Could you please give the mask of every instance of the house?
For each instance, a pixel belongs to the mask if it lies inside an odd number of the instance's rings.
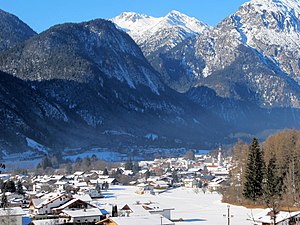
[[[143,205],[143,208],[147,210],[150,214],[155,215],[160,215],[170,220],[171,220],[171,211],[175,209],[173,208],[161,208],[156,204],[147,204]]]
[[[219,189],[221,189],[219,188],[223,185],[222,184],[226,183],[226,180],[228,179],[221,177],[215,177],[215,178],[211,180],[212,181],[208,183],[208,188],[213,191],[215,191]]]
[[[104,197],[101,192],[102,191],[97,191],[99,190],[88,188],[90,189],[87,189],[83,192],[88,195],[92,198],[102,198]]]
[[[99,175],[97,171],[91,171],[88,173],[84,174],[85,179],[86,178],[93,179],[98,179]]]
[[[173,208],[161,208],[159,204],[151,202],[147,202],[141,203],[142,202],[137,202],[134,204],[127,204],[121,208],[120,208],[119,212],[120,216],[127,216],[125,217],[134,216],[140,216],[155,215],[159,215],[164,217],[170,220],[171,218],[171,211],[175,209]]]
[[[94,223],[97,221],[103,220],[106,219],[106,215],[109,213],[105,210],[96,208],[85,208],[83,209],[76,209],[78,210],[68,209],[62,210],[60,214],[59,215],[60,221],[64,223],[80,224],[83,223],[85,224],[90,223]]]
[[[55,220],[55,224],[64,224],[68,223],[72,224],[79,223],[91,223],[93,224],[97,221],[105,219],[108,212],[102,209],[97,208],[97,206],[90,204],[83,199],[91,200],[90,196],[86,195],[81,196],[80,195],[78,199],[68,195],[60,195],[56,196],[42,199],[33,199],[31,204],[29,210],[35,220],[32,224],[39,224],[37,225],[47,224],[47,221],[53,223],[53,220]]]
[[[95,208],[95,206],[91,205],[91,204],[84,201],[80,199],[74,198],[64,204],[59,206],[60,207],[53,208],[51,209],[53,214],[59,214],[61,211],[66,210],[72,210],[74,211],[78,209],[88,209]]]
[[[167,189],[169,188],[169,184],[167,182],[160,180],[156,180],[158,181],[152,181],[148,183],[153,186],[154,186],[155,189]]]
[[[142,183],[143,184],[138,184],[137,187],[138,188],[136,192],[138,194],[155,194],[154,191],[154,186],[148,184]]]
[[[55,194],[53,195],[48,197],[44,197],[39,199],[31,199],[30,203],[29,204],[29,212],[30,214],[35,216],[40,215],[47,215],[52,213],[52,208],[56,208],[64,204],[72,199],[73,199],[72,196],[65,194]]]
[[[198,180],[194,178],[187,178],[183,180],[184,186],[188,188],[197,188],[202,186],[202,185],[201,181]]]
[[[3,225],[7,224],[10,225],[27,225],[30,223],[23,223],[23,216],[25,216],[26,215],[22,208],[20,207],[13,207],[9,208],[4,208],[6,209],[0,208],[0,224]]]
[[[276,225],[300,225],[300,211],[292,212],[280,211],[280,212],[276,214]],[[250,220],[252,221],[254,225],[273,225],[273,221],[272,219],[273,213],[272,215],[272,210],[268,208],[269,209],[266,209],[260,213],[249,219]]]
[[[65,190],[65,189],[68,184],[67,182],[63,181],[58,181],[54,184],[57,190],[61,191]]]
[[[120,216],[125,216],[127,217],[132,216],[142,216],[149,215],[149,213],[143,206],[140,202],[135,203],[137,204],[127,204],[120,208],[119,212],[118,212]]]
[[[115,178],[106,178],[102,179],[98,179],[100,185],[101,184],[106,183],[110,185],[119,185],[120,184],[118,180]]]
[[[77,171],[73,174],[74,176],[74,180],[79,181],[84,181],[84,176],[85,172],[83,171]]]
[[[76,198],[88,203],[91,203],[92,201],[92,199],[90,195],[88,194],[75,194],[74,193],[73,198]]]

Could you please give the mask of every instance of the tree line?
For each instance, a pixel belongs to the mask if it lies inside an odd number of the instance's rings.
[[[232,167],[230,171],[230,179],[228,185],[223,191],[223,200],[231,203],[252,206],[265,206],[272,209],[271,217],[275,223],[277,212],[282,208],[299,208],[300,198],[300,132],[295,130],[284,130],[268,137],[261,145],[255,137],[249,146],[241,141],[237,142],[233,149],[232,160]]]

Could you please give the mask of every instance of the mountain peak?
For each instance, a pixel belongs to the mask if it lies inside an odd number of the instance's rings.
[[[3,51],[13,47],[19,43],[20,43],[28,39],[36,34],[31,28],[17,17],[11,14],[0,9],[0,28],[1,32],[0,45],[0,51]]]
[[[116,17],[111,19],[119,28],[126,32],[139,44],[143,51],[146,56],[160,49],[163,51],[171,48],[175,46],[182,41],[187,38],[195,35],[202,34],[211,29],[209,26],[192,17],[190,17],[176,10],[172,10],[166,15],[162,17],[154,17],[146,15],[130,12],[126,12]],[[144,50],[143,46],[151,46],[151,49]],[[161,40],[164,40],[163,44]]]
[[[297,14],[300,14],[300,1],[298,0],[263,0],[265,1],[257,0],[251,0],[251,1],[244,4],[245,5],[253,5],[257,10],[266,11],[270,11],[277,12],[279,11],[284,13],[291,12],[297,12]]]
[[[133,22],[137,22],[135,21],[142,19],[151,18],[150,16],[146,15],[133,12],[125,12],[121,13],[118,17],[117,15],[118,19],[123,20],[129,20]]]
[[[172,10],[164,17],[175,17],[173,16],[178,17],[186,17],[188,16],[176,10]]]

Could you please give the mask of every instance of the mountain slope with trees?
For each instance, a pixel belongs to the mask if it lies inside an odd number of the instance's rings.
[[[13,47],[20,43],[21,43],[37,34],[26,24],[18,18],[15,16],[11,14],[0,9],[0,52],[4,51]]]

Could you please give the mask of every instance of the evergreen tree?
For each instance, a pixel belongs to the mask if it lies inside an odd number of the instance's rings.
[[[270,202],[272,198],[280,196],[282,191],[282,180],[278,175],[278,173],[276,165],[276,158],[274,154],[270,159],[267,167],[266,174],[266,179],[264,191],[265,197],[266,195],[267,203],[269,203]]]
[[[264,171],[265,165],[264,167],[263,153],[256,138],[253,138],[251,145],[249,147],[248,157],[247,162],[245,174],[245,181],[243,189],[243,196],[248,199],[255,201],[263,195],[263,187]]]
[[[133,164],[131,158],[128,158],[130,159],[126,161],[125,166],[125,170],[132,170],[133,166]]]
[[[43,158],[41,162],[37,165],[37,169],[42,169],[44,170],[49,167],[53,167],[52,163],[48,156],[47,156]]]
[[[100,195],[101,193],[101,188],[99,182],[98,184],[98,180],[95,187],[95,189]]]
[[[19,179],[17,182],[17,188],[16,192],[19,194],[24,195],[24,192],[22,183]]]
[[[140,170],[139,164],[136,160],[133,164],[132,170],[134,174],[138,173]]]
[[[72,172],[72,164],[71,163],[67,163],[65,167],[65,173],[67,174],[71,174]]]
[[[5,182],[4,187],[4,191],[7,192],[15,193],[16,191],[16,186],[14,181],[12,180],[8,180],[10,181]]]
[[[103,172],[104,177],[105,176],[109,175],[109,173],[106,167]]]
[[[195,152],[192,150],[190,150],[186,152],[185,157],[187,159],[191,160],[195,160]]]
[[[276,224],[276,215],[279,211],[282,189],[282,181],[281,177],[278,176],[278,170],[276,166],[276,158],[274,154],[273,154],[268,163],[267,169],[266,172],[265,182],[264,193],[265,201],[268,207],[271,208],[271,214],[270,214],[274,224]]]
[[[5,169],[6,168],[5,164],[1,163],[0,164],[0,169]],[[2,172],[3,171],[0,171],[0,175]]]
[[[1,208],[5,209],[6,207],[7,209],[8,203],[7,197],[5,192],[3,192],[1,200]]]
[[[151,175],[151,173],[148,169],[145,173],[145,178],[148,179]]]
[[[1,178],[0,181],[0,188],[2,192],[4,192],[5,184],[3,180]]]
[[[173,181],[172,180],[173,184],[176,183],[180,182],[179,181],[178,175],[176,170],[175,169],[172,171],[172,175]]]
[[[112,217],[118,217],[118,212],[117,205],[113,205],[115,206],[112,206]]]
[[[91,163],[91,161],[89,157],[88,156],[84,158],[82,162],[82,168],[84,171],[88,171],[90,167]]]

